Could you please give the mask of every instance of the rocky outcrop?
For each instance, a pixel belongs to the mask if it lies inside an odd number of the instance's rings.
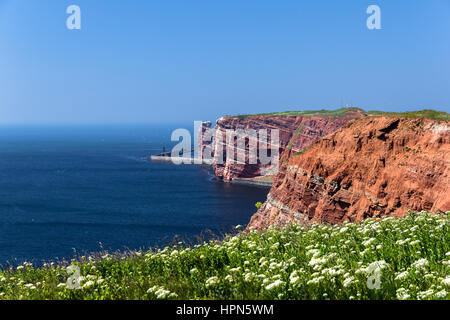
[[[226,181],[230,181],[236,178],[250,178],[260,176],[271,176],[275,174],[273,167],[267,164],[263,164],[259,161],[252,164],[248,161],[248,155],[245,162],[231,161],[227,161],[227,148],[226,129],[240,130],[254,130],[267,129],[270,137],[271,130],[275,129],[279,130],[279,143],[275,145],[268,145],[268,148],[278,149],[280,155],[284,153],[288,155],[300,152],[321,137],[335,131],[350,121],[355,119],[359,119],[367,116],[363,110],[355,108],[347,108],[332,112],[321,112],[299,113],[299,115],[284,115],[280,114],[227,117],[223,117],[217,120],[214,130],[214,144],[213,149],[217,157],[217,151],[221,149],[223,156],[222,161],[214,161],[214,168],[216,176]],[[245,151],[247,155],[251,139],[245,142]],[[235,150],[237,150],[237,146],[235,142]],[[258,152],[261,152],[259,145]]]
[[[399,216],[406,215],[408,209],[435,212],[450,210],[450,122],[444,120],[416,119],[379,116],[381,117],[369,117],[348,123],[337,131],[320,139],[314,143],[302,154],[289,152],[280,166],[280,171],[275,180],[265,203],[252,218],[248,227],[263,228],[273,224],[320,222],[331,223],[340,223],[344,221],[359,221],[368,217]]]

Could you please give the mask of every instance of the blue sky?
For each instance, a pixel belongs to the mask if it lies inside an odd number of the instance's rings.
[[[222,115],[307,109],[333,109],[349,104],[371,110],[401,111],[428,108],[450,112],[450,4],[448,0],[331,1],[201,0],[128,1],[108,0],[0,0],[0,123],[93,123],[174,122],[196,120],[214,120]],[[66,29],[66,8],[72,4],[80,5],[82,15],[82,30]],[[382,30],[368,30],[366,26],[366,8],[372,4],[380,5]]]

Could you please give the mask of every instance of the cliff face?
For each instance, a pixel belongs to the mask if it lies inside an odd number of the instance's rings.
[[[202,122],[198,129],[197,141],[198,145],[198,153],[197,157],[201,159],[210,158],[212,158],[213,153],[212,146],[212,131],[211,127],[212,123],[209,121],[206,121]]]
[[[321,137],[335,131],[350,121],[355,119],[359,119],[365,117],[365,113],[359,109],[353,108],[340,112],[338,115],[334,114],[320,114],[320,112],[295,116],[287,115],[257,115],[245,117],[224,117],[217,120],[214,130],[214,143],[213,150],[216,152],[221,149],[223,153],[223,163],[214,162],[213,166],[217,177],[221,178],[225,181],[230,181],[236,178],[251,178],[259,176],[270,176],[274,174],[270,169],[270,165],[266,165],[259,162],[255,164],[249,164],[249,160],[242,163],[226,161],[227,146],[226,133],[227,129],[257,130],[264,129],[268,129],[269,134],[273,128],[279,130],[279,144],[272,146],[274,148],[278,148],[280,155],[284,154],[290,155],[301,151]],[[248,153],[249,144],[247,141],[245,147],[245,152]]]
[[[395,216],[405,215],[408,209],[436,212],[450,210],[450,121],[385,117],[368,117],[347,124],[336,132],[326,136],[312,144],[303,154],[286,154],[266,202],[252,218],[249,227],[262,228],[274,224],[282,224],[292,222],[303,223],[311,221],[333,223],[340,223],[344,221],[359,221],[365,218],[390,215]]]

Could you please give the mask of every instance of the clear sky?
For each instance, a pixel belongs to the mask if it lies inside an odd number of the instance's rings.
[[[450,0],[372,0],[303,1],[299,0],[126,0],[0,0],[0,123],[71,123],[174,122],[196,120],[214,120],[223,115],[326,108],[332,109],[347,105],[358,106],[368,110],[402,111],[429,108],[450,112]],[[66,29],[66,8],[73,3],[81,7],[82,30]],[[381,30],[370,30],[366,27],[367,7],[376,3],[381,9]]]

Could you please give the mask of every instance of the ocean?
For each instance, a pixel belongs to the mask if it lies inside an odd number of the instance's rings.
[[[0,126],[0,265],[17,264],[27,261],[38,264],[105,250],[111,251],[160,247],[181,239],[188,242],[195,242],[199,235],[207,239],[209,232],[218,235],[232,231],[234,226],[247,224],[251,216],[256,210],[255,203],[264,201],[268,192],[268,188],[223,183],[216,180],[211,167],[165,163],[152,163],[141,158],[161,152],[164,146],[168,151],[174,143],[170,141],[171,131],[182,126],[189,129],[189,125],[111,125],[59,126]]]

